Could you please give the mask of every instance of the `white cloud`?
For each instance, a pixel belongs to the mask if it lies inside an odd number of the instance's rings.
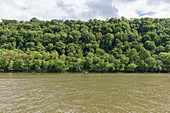
[[[107,1],[99,0],[14,0],[0,0],[0,17],[6,19],[13,19],[24,20],[28,20],[33,17],[37,17],[39,19],[45,19],[43,20],[50,19],[48,20],[56,18],[59,19],[79,19],[86,20],[92,18],[109,18],[113,16],[117,16],[117,9],[113,7],[112,8],[111,0],[105,0]]]
[[[66,15],[64,11],[59,7],[58,8],[57,1],[55,0],[14,0],[0,0],[0,16],[1,18],[10,19],[27,20],[33,17],[36,17],[40,19],[44,19],[61,18]]]
[[[102,19],[107,19],[113,17],[119,17],[124,16],[127,18],[138,18],[141,16],[140,15],[136,13],[140,11],[141,13],[155,12],[151,15],[143,15],[146,16],[162,18],[170,17],[170,1],[168,0],[0,0],[0,18],[8,19],[27,20],[28,20],[33,17],[38,17],[36,18],[45,20],[58,19],[78,19],[85,20],[93,18]]]
[[[170,8],[170,4],[165,1],[160,1],[156,0],[156,1],[141,0],[137,0],[137,1],[129,3],[126,3],[126,4],[122,2],[115,2],[116,6],[117,9],[118,7],[119,13],[118,11],[119,16],[125,16],[127,18],[140,18],[141,16],[138,14],[136,13],[139,11],[143,13],[154,12],[154,14],[152,15],[145,15],[142,17],[147,17],[162,18],[170,18],[170,12],[169,14]]]

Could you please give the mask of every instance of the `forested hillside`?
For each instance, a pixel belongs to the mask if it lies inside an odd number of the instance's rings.
[[[0,23],[0,72],[170,72],[170,19],[147,18],[135,19],[127,19],[123,17],[119,19],[117,18],[113,18],[106,20],[101,20],[93,19],[87,21],[73,20],[61,20],[41,21],[36,18],[33,18],[28,21],[7,20],[3,19]]]

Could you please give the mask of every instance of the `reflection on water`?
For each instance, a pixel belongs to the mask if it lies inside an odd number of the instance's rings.
[[[8,73],[0,73],[0,112],[170,112],[170,74],[107,74],[68,74],[70,73],[62,74],[57,74],[47,73],[42,74],[14,73],[16,74]]]

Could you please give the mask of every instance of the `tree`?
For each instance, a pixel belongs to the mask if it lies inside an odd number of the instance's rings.
[[[127,57],[129,57],[129,61],[130,63],[135,62],[137,62],[139,59],[139,54],[135,48],[131,48],[133,49],[128,49],[126,53]]]
[[[170,44],[168,44],[167,46],[166,44],[165,51],[168,52],[170,51]]]
[[[70,33],[71,34],[69,35],[73,37],[69,39],[73,39],[70,41],[73,42],[78,43],[78,42],[81,37],[81,33],[78,31],[73,31]]]
[[[23,59],[16,59],[14,62],[13,67],[14,71],[19,72],[23,72],[24,71],[26,66],[25,67],[25,63]]]
[[[146,34],[146,36],[145,34],[142,38],[142,42],[145,43],[147,41],[151,41],[151,37],[150,36]]]
[[[155,48],[157,49],[155,50],[157,54],[161,52],[164,52],[165,50],[165,48],[163,46],[159,46]]]
[[[136,64],[132,63],[130,64],[128,64],[127,69],[128,72],[135,72],[135,70],[137,66]]]
[[[95,35],[91,32],[84,31],[83,33],[82,31],[82,35],[80,39],[80,40],[85,43],[90,43],[88,42],[95,41],[96,40]]]
[[[105,51],[108,51],[113,48],[112,43],[114,39],[114,35],[109,33],[107,33],[103,38],[103,40],[101,42],[101,48],[105,49]]]
[[[61,54],[62,54],[64,49],[65,49],[66,45],[66,44],[60,41],[58,42],[56,42],[55,47],[58,53]]]
[[[36,72],[41,72],[42,68],[41,70],[42,62],[40,59],[38,59],[34,61],[34,68]]]
[[[8,69],[9,71],[13,71],[13,67],[14,63],[13,60],[10,60],[9,64],[8,65]]]
[[[26,48],[29,48],[31,50],[35,50],[35,46],[34,42],[27,42],[26,44]]]
[[[82,72],[83,66],[83,60],[80,58],[78,58],[76,63],[75,64],[75,71],[80,72]]]
[[[49,68],[48,70],[49,66],[49,61],[47,61],[43,60],[42,63],[42,72],[49,72]]]
[[[162,52],[160,54],[159,52],[159,56],[158,54],[160,60],[163,62],[163,66],[162,66],[164,71],[167,72],[169,72],[170,70],[170,53]]]
[[[142,60],[144,60],[148,58],[149,57],[151,57],[151,55],[150,51],[146,50],[143,46],[140,50],[139,55]]]
[[[35,17],[34,16],[31,20],[30,18],[30,22],[37,23],[40,21]]]
[[[0,37],[0,44],[4,44],[7,40],[7,37],[3,35],[1,36]]]
[[[0,57],[0,72],[4,72],[7,65],[4,58]]]
[[[64,72],[65,70],[65,65],[64,61],[60,60],[56,60],[54,64],[54,71],[57,72]]]
[[[147,63],[149,68],[149,72],[153,72],[157,71],[157,63],[156,59],[155,59],[151,57],[150,57],[146,59],[146,63]]]
[[[147,41],[144,43],[144,47],[148,50],[155,50],[156,46],[154,42],[155,41]]]

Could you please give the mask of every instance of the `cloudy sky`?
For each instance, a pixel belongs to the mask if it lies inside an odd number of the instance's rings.
[[[112,17],[119,17],[123,16],[127,18],[138,18],[143,17],[170,18],[170,0],[0,0],[0,18],[3,19],[11,19],[24,20],[28,20],[33,17],[36,17],[41,20],[62,19],[75,19],[86,20],[95,18],[100,19],[108,19]]]

